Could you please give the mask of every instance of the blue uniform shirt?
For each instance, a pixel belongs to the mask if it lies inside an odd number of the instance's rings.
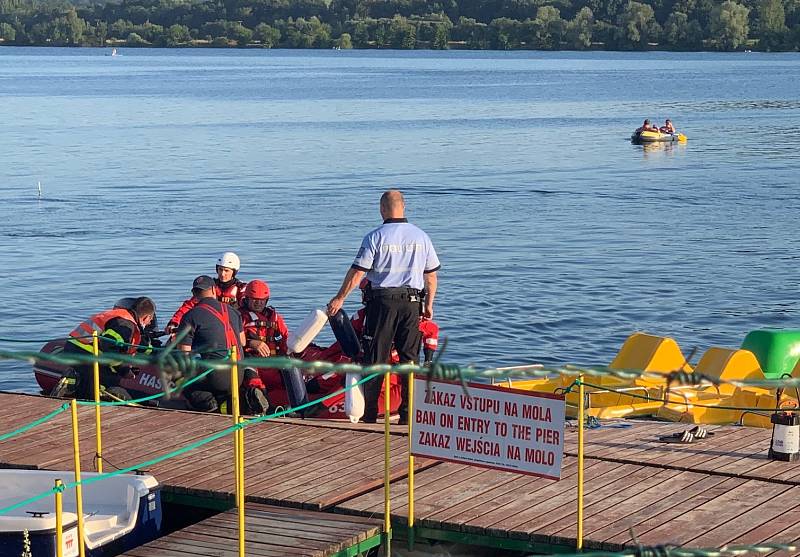
[[[440,268],[440,263],[429,236],[424,231],[404,219],[387,219],[384,224],[368,233],[363,240],[352,267],[366,272],[373,288],[407,287],[422,290],[424,286],[423,274],[436,271]]]

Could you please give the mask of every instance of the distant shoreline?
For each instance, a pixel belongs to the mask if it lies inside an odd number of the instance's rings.
[[[486,48],[473,48],[463,43],[455,42],[448,43],[448,47],[444,49],[427,46],[418,46],[412,49],[402,49],[374,46],[341,48],[331,47],[312,47],[302,48],[283,46],[266,46],[256,43],[252,43],[241,46],[236,44],[228,45],[212,44],[208,41],[199,40],[188,43],[167,46],[152,44],[140,44],[130,45],[123,41],[111,43],[102,46],[88,44],[68,45],[47,43],[43,44],[25,44],[7,43],[0,40],[0,47],[17,48],[54,48],[77,49],[87,48],[102,49],[157,49],[161,50],[180,49],[259,50],[300,50],[317,51],[338,50],[371,51],[439,51],[512,52],[601,52],[628,53],[661,52],[670,53],[750,53],[754,52],[765,53],[796,53],[796,50],[759,50],[755,45],[728,51],[722,51],[714,49],[676,50],[654,43],[646,49],[640,50],[606,48],[601,44],[582,49],[569,48],[551,49],[541,49],[521,47],[517,48],[498,49]]]
[[[580,0],[574,3],[563,0],[430,0],[306,0],[286,3],[239,0],[234,6],[197,0],[176,4],[167,0],[134,0],[80,5],[39,3],[35,0],[0,0],[0,45],[183,48],[234,48],[452,50],[614,51],[737,52],[755,51],[788,52],[800,50],[800,3],[793,0],[761,0],[754,6],[747,0],[713,0],[691,3],[681,0]]]

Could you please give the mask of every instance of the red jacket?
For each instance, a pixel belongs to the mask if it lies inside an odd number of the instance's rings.
[[[231,305],[238,308],[240,302],[243,296],[244,290],[246,283],[234,279],[232,283],[228,287],[223,290],[218,279],[214,279],[215,283],[214,291],[217,300]],[[197,305],[197,300],[193,297],[185,300],[172,317],[168,323],[167,328],[176,328],[180,324],[183,317],[188,311]]]
[[[287,344],[288,330],[283,318],[273,307],[267,307],[264,312],[256,312],[242,308],[240,310],[242,318],[245,336],[248,340],[255,339],[265,342],[269,347],[271,355],[285,355],[287,352]],[[245,347],[245,353],[252,355],[257,355],[256,351]]]

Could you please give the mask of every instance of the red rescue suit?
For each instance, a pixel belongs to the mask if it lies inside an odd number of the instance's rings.
[[[265,308],[264,312],[257,312],[247,309],[241,308],[240,312],[242,317],[244,333],[247,340],[259,340],[267,344],[271,355],[285,355],[287,351],[287,345],[288,329],[283,318],[272,306]],[[279,370],[272,368],[258,368],[259,382],[253,381],[247,386],[257,386],[266,390],[271,404],[275,406],[288,406],[289,402]],[[255,349],[245,348],[245,353],[249,356],[258,357],[258,353]]]
[[[285,355],[287,351],[287,345],[288,329],[282,316],[272,307],[268,306],[264,312],[256,312],[245,308],[240,309],[246,340],[260,340],[268,345],[271,355]],[[245,348],[246,354],[257,356],[257,352],[253,349]]]
[[[216,299],[224,303],[237,307],[241,301],[246,283],[236,279],[232,280],[230,284],[223,288],[220,283],[219,279],[215,277],[214,282],[215,282],[214,291]],[[167,325],[167,330],[177,328],[185,314],[191,309],[197,305],[197,300],[193,297],[185,300],[172,317]]]

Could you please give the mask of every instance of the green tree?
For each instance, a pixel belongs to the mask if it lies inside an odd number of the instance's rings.
[[[649,5],[633,1],[629,1],[620,15],[618,19],[618,39],[620,46],[629,48],[640,49],[647,49],[648,43],[657,41],[661,30],[655,18],[655,14],[653,8]]]
[[[758,5],[759,33],[759,46],[766,50],[778,49],[782,48],[787,38],[789,29],[786,25],[785,11],[782,0],[760,0]]]
[[[104,46],[108,37],[108,23],[105,21],[97,20],[93,28],[93,34],[96,40],[96,44],[100,46]]]
[[[663,38],[667,45],[677,49],[682,49],[686,48],[686,43],[689,30],[689,19],[687,14],[678,11],[670,13],[663,27]]]
[[[145,39],[135,32],[130,32],[126,39],[126,45],[135,47],[136,46],[145,46],[149,44]]]
[[[579,10],[574,19],[567,24],[566,34],[567,40],[572,47],[578,49],[586,49],[590,47],[592,42],[592,32],[594,24],[594,18],[592,10],[589,7],[585,6]]]
[[[77,12],[73,6],[68,11],[64,18],[60,18],[56,20],[61,25],[63,25],[63,33],[67,40],[67,43],[71,45],[77,45],[81,43],[83,34],[86,29],[86,22],[78,16]]]
[[[520,37],[521,25],[519,21],[507,18],[496,18],[491,21],[489,25],[489,35],[491,48],[498,50],[505,50],[519,48],[521,41]]]
[[[749,24],[748,19],[749,9],[733,0],[727,0],[712,10],[710,28],[711,39],[715,42],[716,47],[721,50],[733,50],[746,43],[749,32]]]
[[[352,36],[353,43],[356,48],[366,48],[369,44],[369,29],[368,24],[362,20],[355,23]]]
[[[452,33],[455,40],[463,41],[469,49],[489,49],[488,26],[484,23],[480,23],[472,18],[460,17],[457,23],[454,27]]]
[[[432,44],[432,49],[443,50],[448,49],[449,45],[448,27],[444,24],[437,24],[436,26],[435,35]]]
[[[14,42],[16,39],[16,32],[15,28],[8,23],[4,22],[0,22],[0,39],[4,42]]]
[[[390,44],[392,48],[409,50],[415,48],[416,44],[416,27],[412,24],[404,17],[397,15],[392,20],[389,27],[388,33]]]
[[[192,38],[188,27],[184,25],[174,24],[166,29],[164,37],[166,46],[173,47],[188,43]]]
[[[253,38],[257,41],[261,43],[261,45],[267,48],[272,48],[278,45],[281,35],[279,30],[265,23],[260,23],[254,28]]]
[[[246,27],[240,22],[235,22],[228,27],[226,35],[232,40],[236,41],[238,46],[246,46],[253,40],[253,31]]]
[[[533,40],[533,44],[536,48],[550,50],[558,48],[562,40],[566,27],[565,23],[561,18],[559,10],[552,6],[543,6],[538,8],[536,16],[532,26],[534,34]],[[530,42],[529,38],[525,42]]]
[[[351,35],[348,33],[342,33],[337,42],[337,46],[342,49],[352,49],[353,47]]]
[[[133,26],[132,22],[125,20],[118,19],[112,23],[109,29],[109,34],[112,39],[126,39],[133,31]]]

